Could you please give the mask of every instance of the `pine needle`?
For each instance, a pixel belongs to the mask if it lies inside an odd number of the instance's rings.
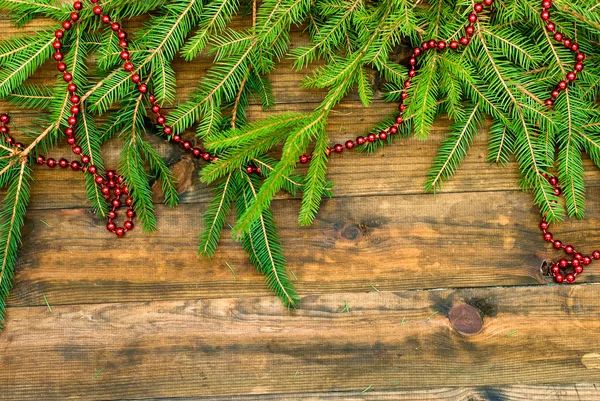
[[[47,307],[47,308],[51,313],[52,311],[52,309],[49,303],[45,294],[43,294],[43,298]]]
[[[350,311],[350,306],[348,302],[346,301],[345,300],[345,304],[341,311],[338,313],[349,313]]]
[[[519,330],[514,330],[510,332],[505,335],[506,337],[510,337],[517,333],[518,333]]]
[[[94,380],[103,372],[104,368],[102,368],[93,376],[93,380]]]
[[[438,314],[439,312],[440,311],[437,311],[433,312],[430,316],[429,315],[425,321],[426,322],[430,321],[432,317]]]
[[[236,273],[232,267],[228,262],[225,262],[225,263],[230,270],[234,276],[235,277],[236,277]]]
[[[378,288],[377,288],[372,284],[370,284],[370,287],[376,292],[380,292]]]
[[[41,219],[39,221],[48,227],[53,227],[45,221]]]
[[[370,390],[372,387],[372,385],[369,385],[368,387],[361,391],[361,394],[363,394]]]

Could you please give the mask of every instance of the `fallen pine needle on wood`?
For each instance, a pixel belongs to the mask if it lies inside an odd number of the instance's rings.
[[[428,317],[427,318],[425,321],[427,322],[431,320],[431,318],[439,313],[439,311],[436,311],[434,312]]]
[[[372,385],[369,385],[368,387],[361,391],[361,394],[364,394],[365,393],[372,388]]]
[[[372,284],[370,284],[371,287],[374,291],[379,292],[381,291]]]
[[[350,312],[350,306],[348,302],[346,301],[345,300],[345,305],[341,311],[338,313],[346,313]]]
[[[507,334],[506,333],[506,337],[510,337],[518,332],[518,330],[514,330],[512,331]]]
[[[93,381],[94,380],[103,372],[104,368],[100,369],[93,377]]]
[[[43,298],[49,311],[52,312],[52,309],[49,303],[45,294],[43,294]]]
[[[236,276],[236,274],[234,270],[231,265],[227,262],[225,262],[225,263],[230,270],[234,276],[235,278]]]

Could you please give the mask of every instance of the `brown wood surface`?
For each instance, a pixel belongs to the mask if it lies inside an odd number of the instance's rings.
[[[0,398],[8,400],[56,400],[73,399],[114,400],[489,400],[600,400],[600,325],[599,268],[590,267],[576,286],[554,286],[541,272],[543,261],[557,255],[540,240],[537,224],[539,216],[530,195],[518,191],[516,164],[501,168],[486,163],[487,125],[481,132],[459,172],[436,196],[422,192],[425,175],[449,122],[441,118],[427,142],[407,138],[371,157],[349,152],[332,158],[328,177],[335,182],[335,197],[325,201],[315,225],[303,229],[296,224],[299,199],[281,195],[272,205],[301,300],[297,310],[286,310],[269,292],[239,246],[226,234],[213,260],[197,257],[196,244],[210,190],[197,179],[202,166],[160,139],[153,139],[180,179],[182,205],[175,209],[157,205],[158,232],[149,235],[137,230],[121,241],[106,233],[103,221],[90,214],[81,175],[36,168],[32,200],[4,331],[0,332]],[[587,214],[585,221],[567,221],[553,231],[591,251],[600,241],[600,173],[586,160]],[[354,93],[330,117],[331,142],[362,134],[396,108],[378,99],[371,108],[362,107]],[[323,93],[298,88],[304,73],[293,71],[285,59],[272,76],[277,105],[272,112],[314,109]],[[201,58],[191,63],[176,62],[179,100],[184,99],[210,64],[210,58]],[[32,124],[36,113],[0,104],[20,127]],[[117,139],[105,146],[106,166],[116,165],[120,145]],[[50,62],[30,82],[47,83],[56,75]],[[5,38],[17,31],[0,15],[0,29]],[[307,42],[300,29],[294,36],[293,46]],[[265,115],[258,106],[251,106],[252,119]],[[57,147],[52,155],[68,155],[66,147]]]

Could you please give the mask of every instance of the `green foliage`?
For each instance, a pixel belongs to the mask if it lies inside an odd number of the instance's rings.
[[[417,76],[405,87],[408,75],[404,58],[400,64],[393,62],[426,39],[457,40],[463,34],[465,20],[473,5],[471,1],[427,0],[383,0],[375,3],[356,0],[264,0],[103,0],[102,7],[118,21],[148,13],[142,29],[128,33],[129,50],[137,72],[148,85],[162,107],[176,106],[166,119],[177,135],[192,131],[218,159],[202,170],[200,180],[214,185],[214,197],[205,210],[199,252],[210,256],[215,253],[230,206],[235,203],[236,221],[233,231],[272,290],[290,307],[298,300],[285,272],[285,263],[270,206],[280,190],[302,198],[298,220],[303,226],[314,221],[323,197],[331,194],[332,184],[327,181],[328,122],[331,112],[349,94],[356,94],[365,106],[381,98],[397,103],[406,91],[408,98],[399,134],[358,148],[368,154],[413,133],[419,138],[426,139],[436,118],[445,113],[453,121],[429,172],[426,189],[434,192],[457,171],[485,118],[491,121],[487,160],[502,166],[515,159],[520,169],[520,188],[532,192],[534,201],[550,222],[560,220],[564,214],[581,218],[585,213],[584,152],[600,168],[600,121],[598,103],[600,95],[600,8],[595,0],[556,0],[552,16],[559,28],[577,41],[588,57],[583,70],[550,110],[544,103],[555,84],[573,68],[573,53],[555,44],[539,17],[540,0],[497,0],[479,16],[469,47],[457,53],[450,50],[431,52],[419,59]],[[83,101],[76,132],[78,142],[100,170],[104,169],[100,145],[116,136],[124,143],[119,168],[132,192],[134,206],[145,231],[157,228],[151,190],[153,179],[160,182],[166,205],[178,204],[175,176],[145,135],[154,131],[146,110],[149,105],[136,90],[129,73],[123,71],[116,33],[104,29],[87,4],[74,28],[67,32],[62,50]],[[37,109],[44,128],[34,134],[35,142],[24,154],[31,162],[35,154],[45,154],[62,136],[71,106],[61,77],[50,87],[25,83],[52,54],[53,28],[0,41],[0,97],[20,107]],[[3,217],[16,223],[0,232],[7,244],[1,285],[3,303],[8,289],[29,187],[29,169],[0,148],[0,186],[9,188]],[[281,59],[291,59],[293,67],[307,73],[302,86],[322,91],[323,98],[313,111],[302,113],[275,113],[256,121],[246,112],[253,101],[267,109],[275,104],[269,77]],[[7,12],[19,27],[38,17],[67,20],[71,6],[50,0],[0,0],[0,9]],[[179,56],[192,63],[201,55],[214,60],[185,101],[173,106],[177,85],[173,62]],[[92,208],[101,215],[106,212],[105,202],[90,175],[86,184]],[[556,169],[565,195],[565,209],[543,175]],[[290,47],[290,31],[306,26],[307,44]],[[308,170],[297,170],[298,157],[311,154]],[[377,132],[393,125],[395,115],[372,128]],[[261,175],[245,173],[247,166],[261,169]],[[89,71],[92,59],[98,62]]]

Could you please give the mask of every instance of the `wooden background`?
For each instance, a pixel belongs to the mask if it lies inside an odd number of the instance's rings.
[[[272,205],[301,300],[297,310],[287,310],[271,295],[239,246],[226,233],[214,260],[199,258],[195,250],[209,191],[197,178],[201,166],[162,140],[154,139],[180,179],[182,205],[174,210],[157,204],[158,233],[144,234],[138,229],[120,241],[105,231],[105,222],[90,214],[81,174],[36,168],[32,199],[4,331],[0,332],[0,398],[7,400],[197,400],[571,400],[600,400],[595,382],[600,382],[600,307],[598,266],[589,267],[577,285],[555,286],[540,272],[544,259],[558,256],[541,241],[537,227],[539,217],[530,195],[518,191],[516,165],[500,168],[486,163],[487,130],[483,129],[456,177],[436,196],[422,192],[425,175],[449,122],[440,119],[427,143],[407,138],[369,158],[350,151],[332,158],[328,177],[335,182],[335,197],[325,202],[314,226],[300,229],[296,222],[300,199],[282,196]],[[329,119],[332,143],[362,134],[394,110],[395,105],[378,101],[366,109],[352,93]],[[600,243],[600,174],[587,160],[588,212],[585,221],[569,221],[552,230],[589,252]],[[298,88],[304,73],[293,72],[287,59],[278,66],[272,77],[278,104],[273,112],[288,110],[312,111],[324,93]],[[184,99],[211,63],[207,58],[187,64],[177,60],[178,100]],[[35,114],[1,104],[2,111],[10,111],[17,128],[32,122]],[[105,146],[106,166],[117,165],[119,140]],[[50,62],[31,81],[48,84],[56,74]],[[0,29],[5,38],[17,32],[2,15]],[[458,331],[475,325],[482,319],[482,331],[468,337]],[[465,304],[475,307],[477,315],[453,316]],[[293,47],[307,42],[300,29],[294,36]],[[250,116],[257,118],[264,113],[253,105]],[[51,153],[56,156],[69,155],[63,146]],[[28,29],[45,24],[40,20],[29,25]]]

